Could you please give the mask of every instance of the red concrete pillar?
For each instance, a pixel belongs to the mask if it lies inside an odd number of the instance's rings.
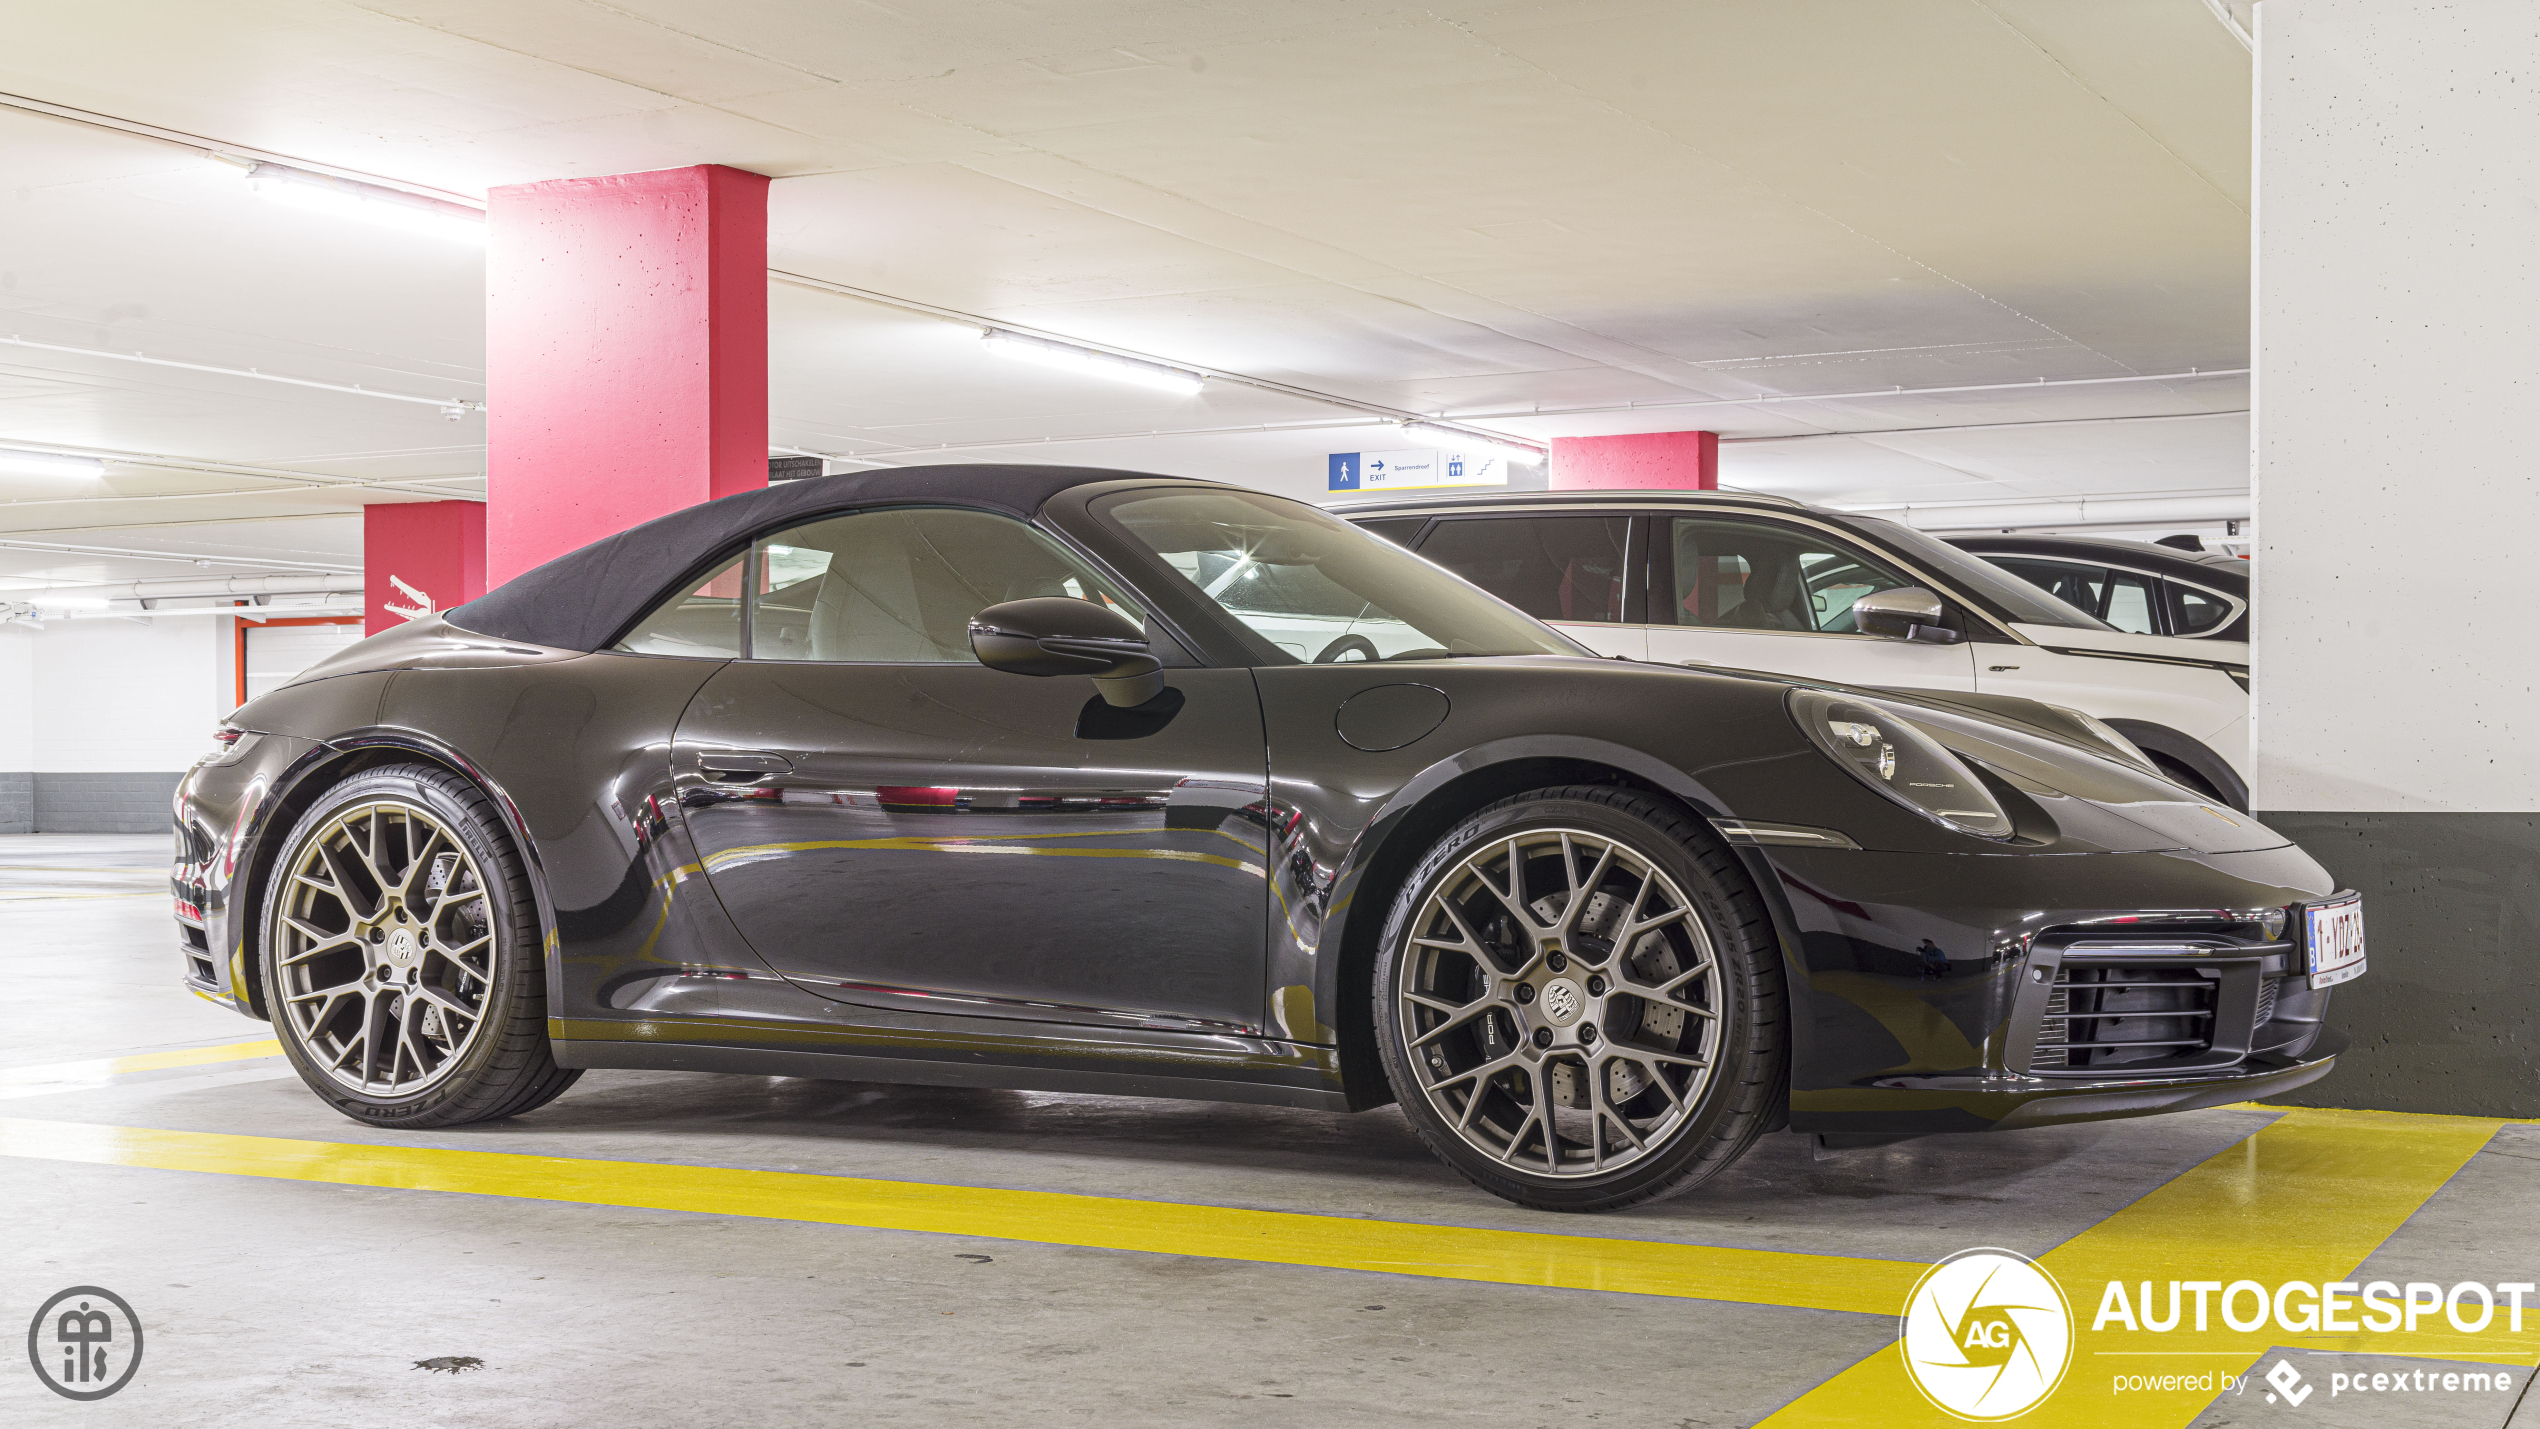
[[[487,588],[487,505],[472,501],[447,501],[371,505],[364,507],[364,635],[376,634],[422,614],[443,612],[483,594]]]
[[[554,556],[674,510],[766,484],[768,428],[765,176],[708,165],[654,172],[498,187],[489,192],[487,281],[488,501],[486,576],[496,585]]]
[[[1594,489],[1637,489],[1716,490],[1718,483],[1718,434],[1706,431],[1685,431],[1552,439],[1549,484],[1553,490]]]

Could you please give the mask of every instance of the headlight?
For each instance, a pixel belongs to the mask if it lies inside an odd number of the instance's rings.
[[[2145,771],[2166,779],[2166,775],[2130,740],[2104,722],[2081,710],[2049,705],[2054,709],[2075,721],[2128,762]]]
[[[1790,703],[1794,717],[1821,749],[1874,789],[1922,815],[1966,833],[1992,839],[2006,839],[2015,831],[2011,819],[1965,763],[1891,708],[1819,690],[1793,689]]]

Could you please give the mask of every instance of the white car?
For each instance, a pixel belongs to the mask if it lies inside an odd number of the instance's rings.
[[[2238,810],[2249,806],[2248,649],[2244,643],[2121,632],[1994,565],[1896,522],[1814,508],[1781,498],[1721,492],[1622,491],[1461,495],[1345,503],[1336,513],[1423,556],[1610,656],[1788,674],[1861,686],[2018,696],[2080,711],[2120,733],[2174,780]],[[1378,653],[1347,647],[1302,652],[1305,659],[1374,658]]]

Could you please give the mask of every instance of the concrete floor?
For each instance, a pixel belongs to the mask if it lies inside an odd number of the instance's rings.
[[[100,1284],[130,1299],[150,1335],[143,1373],[123,1394],[91,1405],[56,1399],[24,1371],[0,1371],[0,1419],[13,1424],[528,1426],[731,1423],[1723,1426],[1756,1424],[1895,1338],[1892,1316],[1439,1279],[692,1213],[298,1182],[0,1156],[0,1193],[14,1210],[0,1309],[19,1316],[65,1285]],[[326,1111],[277,1057],[59,1081],[26,1068],[263,1038],[267,1029],[181,992],[159,838],[0,837],[0,1116],[273,1137],[794,1171],[1916,1262],[1980,1244],[2042,1254],[2269,1124],[2276,1112],[2244,1108],[1988,1137],[1941,1138],[1816,1161],[1801,1138],[1776,1135],[1711,1187],[1669,1204],[1591,1220],[1531,1214],[1475,1192],[1433,1160],[1391,1110],[1353,1116],[1241,1106],[662,1073],[594,1072],[556,1104],[518,1122],[403,1137],[378,1133]],[[2508,1124],[2367,1261],[2356,1278],[2500,1281],[2540,1270],[2540,1127]],[[2311,1398],[2299,1421],[2324,1425],[2505,1425],[2526,1384],[2493,1400]],[[2260,1423],[2285,1416],[2250,1393],[2206,1407],[2198,1424]],[[476,1355],[486,1368],[458,1376],[417,1372],[417,1359]],[[1938,1417],[1914,1403],[1877,1422],[1921,1423]],[[2516,1427],[2540,1425],[2537,1396]]]

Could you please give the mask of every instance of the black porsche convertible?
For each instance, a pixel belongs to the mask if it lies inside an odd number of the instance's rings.
[[[959,465],[808,479],[687,509],[559,558],[470,603],[360,643],[238,711],[177,794],[177,916],[188,983],[273,1028],[311,1089],[371,1126],[433,1128],[529,1113],[592,1068],[646,1068],[1199,1098],[1357,1110],[1395,1102],[1438,1155],[1486,1190],[1537,1208],[1599,1210],[1680,1192],[1785,1126],[1838,1144],[2179,1110],[2283,1092],[2325,1074],[2346,1039],[2324,1025],[2329,986],[2361,971],[2361,907],[2282,836],[2163,779],[2119,737],[1941,697],[1605,659],[1404,550],[1300,503],[1212,482],[1083,469]]]

